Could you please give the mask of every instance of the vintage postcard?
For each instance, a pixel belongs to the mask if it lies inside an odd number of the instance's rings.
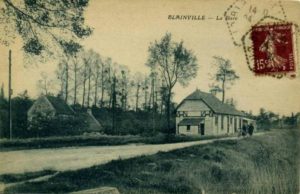
[[[300,0],[152,0],[0,0],[0,193],[71,193],[94,194],[283,194],[296,194],[300,192],[299,143],[300,131]]]

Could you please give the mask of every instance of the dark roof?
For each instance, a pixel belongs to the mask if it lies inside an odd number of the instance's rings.
[[[191,125],[192,126],[198,126],[202,120],[205,120],[202,118],[184,118],[184,119],[180,121],[178,125],[181,126]]]
[[[49,101],[52,105],[56,111],[57,115],[58,114],[73,115],[74,113],[74,112],[70,106],[61,99],[57,97],[51,96],[45,96]]]
[[[242,116],[246,116],[246,114],[242,112],[235,109],[234,107],[227,104],[222,103],[221,101],[212,94],[200,91],[198,89],[184,99],[179,105],[178,107],[186,100],[201,100],[216,113],[224,114],[228,114]]]

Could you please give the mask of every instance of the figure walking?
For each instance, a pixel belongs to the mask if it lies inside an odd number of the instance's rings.
[[[254,127],[252,123],[251,122],[248,128],[248,132],[250,136],[252,136],[254,129]]]

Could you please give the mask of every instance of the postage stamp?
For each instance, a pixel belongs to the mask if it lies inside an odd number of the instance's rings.
[[[256,75],[261,75],[279,73],[284,73],[295,72],[296,67],[295,66],[294,48],[293,45],[294,44],[292,31],[293,25],[289,23],[287,24],[269,24],[253,26],[251,30],[251,38],[253,46],[254,67],[253,70]]]
[[[297,63],[299,60],[297,53],[298,53],[297,46],[299,32],[299,26],[291,22],[287,22],[279,18],[272,16],[265,16],[258,22],[254,25],[250,27],[248,31],[242,36],[242,45],[248,68],[256,75],[272,75],[273,77],[282,78],[283,76],[293,78],[299,73]],[[269,63],[268,58],[273,58],[270,52],[274,52],[282,58],[286,60],[279,60],[286,63],[278,65],[279,56],[274,60],[277,61],[275,64]],[[271,33],[275,41],[271,42],[267,36],[271,37]],[[273,45],[272,49],[267,47]],[[276,41],[273,35],[276,34]],[[265,42],[264,46],[260,46],[264,43]],[[273,49],[275,49],[274,51],[270,51]],[[265,44],[268,42],[270,44]]]

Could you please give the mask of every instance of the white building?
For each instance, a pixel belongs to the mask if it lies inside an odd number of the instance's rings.
[[[235,109],[234,107],[223,103],[212,94],[203,92],[198,89],[185,98],[178,106],[176,110],[176,133],[179,134],[193,135],[197,134],[206,135],[215,135],[230,134],[238,132],[242,128],[243,124],[248,124],[252,123],[255,127],[255,121],[251,119],[244,113]]]

